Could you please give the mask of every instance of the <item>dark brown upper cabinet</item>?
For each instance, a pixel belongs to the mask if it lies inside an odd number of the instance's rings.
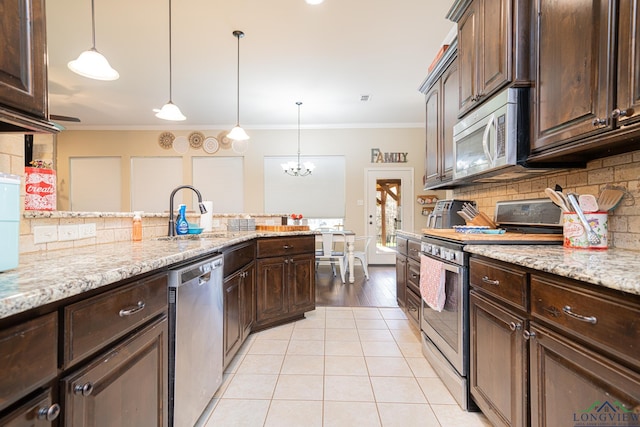
[[[462,117],[507,84],[522,86],[530,86],[529,69],[529,25],[530,7],[527,0],[459,0],[454,3],[446,18],[458,23],[459,108],[458,117]]]
[[[4,45],[0,51],[0,132],[19,132],[23,133],[44,132],[57,132],[56,127],[48,121],[47,70],[45,17],[45,0],[0,0],[0,31]]]
[[[582,0],[579,4],[546,0],[535,0],[533,53],[535,64],[535,89],[533,93],[534,121],[530,161],[565,161],[588,160],[638,148],[629,142],[639,135],[640,109],[640,46],[636,43],[638,32],[638,0]]]
[[[456,58],[457,41],[454,41],[450,46],[436,66],[419,89],[425,94],[426,120],[426,150],[424,183],[425,189],[438,188],[450,182],[453,177],[453,127],[457,121],[458,105],[459,81],[458,62]]]

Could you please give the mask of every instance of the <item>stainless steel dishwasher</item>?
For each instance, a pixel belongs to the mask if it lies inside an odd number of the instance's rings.
[[[222,382],[223,368],[223,255],[217,255],[169,271],[169,426],[180,427],[194,425]]]

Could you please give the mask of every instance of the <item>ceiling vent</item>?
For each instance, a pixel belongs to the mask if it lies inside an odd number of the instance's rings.
[[[361,95],[360,100],[363,102],[368,102],[370,100],[371,96],[369,95]]]

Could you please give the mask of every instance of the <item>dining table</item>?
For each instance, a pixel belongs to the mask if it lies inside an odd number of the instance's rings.
[[[354,266],[354,254],[355,232],[347,230],[331,229],[324,229],[322,230],[316,230],[316,242],[322,243],[322,234],[329,232],[334,235],[334,240],[339,242],[344,241],[346,242],[348,269],[349,274],[348,279],[349,283],[355,283]]]

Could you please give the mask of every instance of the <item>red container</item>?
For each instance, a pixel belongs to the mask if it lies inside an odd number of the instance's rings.
[[[25,210],[45,210],[47,211],[56,210],[56,172],[52,169],[45,169],[41,168],[25,167]]]

